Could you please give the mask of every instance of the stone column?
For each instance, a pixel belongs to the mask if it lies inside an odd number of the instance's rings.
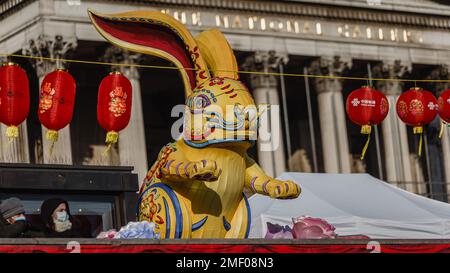
[[[281,175],[286,169],[286,159],[284,150],[283,131],[281,117],[282,110],[277,87],[278,87],[277,77],[272,75],[258,75],[252,74],[250,77],[253,96],[256,104],[270,104],[273,109],[269,111],[268,120],[261,120],[260,125],[266,128],[265,123],[270,131],[259,135],[257,142],[258,150],[258,160],[261,167],[269,176],[275,177]],[[286,54],[281,54],[274,51],[257,51],[244,62],[244,68],[249,71],[274,72],[278,72],[280,63],[287,63],[288,59]],[[268,150],[267,147],[273,147]],[[269,139],[264,139],[266,137]]]
[[[0,142],[2,146],[1,162],[14,163],[30,163],[28,143],[27,129],[26,120],[19,126],[19,137],[11,141],[6,137],[6,133],[7,127],[3,124],[0,125],[0,135],[1,133]]]
[[[450,129],[444,126],[444,133],[441,140],[438,136],[441,126],[441,120],[438,115],[435,120],[429,125],[427,134],[429,139],[428,143],[430,147],[429,152],[430,153],[429,158],[431,170],[430,169],[431,175],[430,184],[437,183],[437,185],[431,187],[441,186],[439,183],[443,182],[447,185],[441,185],[446,186],[441,189],[448,194],[450,194]],[[441,65],[434,68],[426,78],[430,80],[448,80],[450,77],[448,65]],[[439,97],[443,91],[449,88],[449,82],[436,82],[430,84],[430,90],[435,92],[436,97]],[[437,199],[446,201],[440,198],[442,196],[437,196]],[[440,151],[442,151],[442,158],[440,155]]]
[[[68,54],[75,49],[77,45],[77,41],[75,37],[64,37],[60,35],[50,36],[42,34],[34,38],[29,40],[22,50],[23,54],[38,57],[54,58],[57,61],[51,61],[40,59],[35,59],[31,60],[39,79],[39,88],[45,76],[58,68],[64,68],[68,65],[58,60],[67,58]],[[42,125],[42,141],[43,163],[48,164],[63,164],[72,165],[71,137],[70,132],[70,125],[68,125],[60,130],[58,140],[54,145],[52,154],[50,156],[50,148],[51,142],[46,139],[47,128]]]
[[[120,166],[134,166],[134,173],[138,173],[139,182],[141,183],[145,177],[148,168],[147,161],[145,133],[141,89],[139,78],[139,72],[136,67],[124,66],[118,66],[111,69],[122,72],[130,81],[132,85],[132,103],[131,118],[127,127],[118,134],[120,134],[118,146],[119,146],[119,150]],[[137,64],[141,56],[140,54],[133,54],[130,52],[117,47],[111,46],[106,51],[103,60],[107,62],[125,64]]]
[[[377,81],[376,88],[387,96],[389,102],[390,108],[389,114],[382,123],[385,165],[387,177],[387,181],[393,184],[406,183],[405,189],[412,192],[420,192],[411,182],[415,181],[423,183],[423,175],[419,164],[415,164],[417,159],[410,155],[408,143],[407,127],[398,117],[396,111],[396,102],[403,89],[403,83],[398,81]],[[411,64],[404,65],[398,60],[385,62],[373,67],[373,77],[378,78],[402,78],[407,72],[411,70]],[[416,166],[414,176],[412,169],[412,163]]]
[[[318,78],[313,78],[313,83],[318,94],[319,115],[322,141],[323,145],[324,161],[325,172],[330,173],[351,173],[351,160],[350,156],[346,125],[346,117],[342,92],[342,80],[338,79]],[[343,60],[338,56],[332,57],[322,57],[310,63],[309,74],[320,75],[334,75],[339,76],[348,71],[351,64],[351,60]]]
[[[444,128],[444,133],[442,137],[442,146],[444,162],[444,166],[447,190],[447,195],[448,193],[450,197],[450,128]]]

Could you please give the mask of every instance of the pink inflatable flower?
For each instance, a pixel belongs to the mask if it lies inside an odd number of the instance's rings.
[[[116,230],[112,229],[104,232],[102,232],[95,238],[100,239],[112,239],[116,236],[117,232]]]
[[[293,239],[292,230],[289,226],[282,226],[277,224],[273,224],[269,222],[267,222],[267,232],[265,236],[265,239]]]
[[[326,221],[322,219],[318,218],[314,218],[306,216],[295,218],[292,219],[294,224],[292,233],[295,239],[334,239],[338,235],[334,231],[335,227],[330,224]]]

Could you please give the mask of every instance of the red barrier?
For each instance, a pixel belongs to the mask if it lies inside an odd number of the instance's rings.
[[[362,244],[244,244],[191,244],[187,243],[171,244],[125,244],[121,245],[109,244],[80,244],[79,248],[69,247],[65,244],[45,245],[41,244],[31,245],[0,245],[0,253],[36,253],[40,252],[51,253],[69,253],[73,251],[83,253],[369,253],[373,252],[390,253],[450,253],[450,243],[441,244],[435,243],[413,244],[409,243],[401,244],[380,244],[378,249],[376,242],[374,245]]]

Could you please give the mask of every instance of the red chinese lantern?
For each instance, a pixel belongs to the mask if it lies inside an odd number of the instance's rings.
[[[373,125],[376,125],[382,122],[386,117],[389,111],[389,104],[385,95],[379,91],[367,86],[364,86],[351,92],[347,98],[346,103],[346,111],[351,121],[361,126],[361,134],[367,134],[368,138],[362,152],[361,159],[364,159],[370,140],[371,129]]]
[[[68,125],[72,121],[75,98],[76,87],[75,81],[69,73],[61,69],[52,72],[47,75],[42,82],[41,86],[38,113],[39,120],[48,130],[46,136],[47,140],[53,141],[50,149],[50,154],[51,154],[54,142],[58,141],[58,131]]]
[[[402,93],[399,97],[397,101],[396,109],[399,117],[402,121],[408,125],[413,126],[413,134],[420,134],[419,149],[418,153],[421,157],[422,146],[423,130],[423,126],[433,121],[436,116],[438,112],[438,105],[437,100],[434,95],[430,92],[422,89],[423,88],[414,87],[407,91]]]
[[[130,81],[123,75],[119,72],[113,72],[106,76],[102,81],[99,87],[97,111],[97,118],[101,127],[107,131],[106,139],[105,141],[108,146],[107,152],[109,150],[112,144],[117,143],[118,139],[118,132],[123,129],[128,125],[131,116],[132,96],[132,87]]]
[[[18,137],[19,133],[18,127],[27,117],[29,113],[30,102],[29,87],[29,81],[26,72],[15,63],[5,63],[0,69],[0,121],[8,127],[6,131],[6,136],[12,140]]]
[[[442,137],[444,129],[444,126],[446,123],[449,128],[450,126],[450,89],[446,89],[448,90],[443,91],[439,97],[438,99],[439,111],[439,115],[442,121],[440,134],[439,135],[440,139]]]

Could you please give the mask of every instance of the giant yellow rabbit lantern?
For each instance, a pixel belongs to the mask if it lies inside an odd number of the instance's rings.
[[[221,32],[215,29],[202,32],[195,39],[182,24],[169,15],[152,11],[135,11],[109,15],[88,11],[92,22],[99,33],[112,44],[129,50],[163,58],[172,62],[179,68],[185,86],[186,110],[184,118],[183,137],[178,140],[163,147],[156,161],[152,166],[141,188],[138,203],[138,217],[140,221],[146,220],[156,223],[156,230],[162,238],[246,238],[249,234],[251,214],[249,206],[243,191],[245,186],[256,193],[282,199],[295,198],[300,194],[300,187],[292,181],[280,181],[270,177],[247,155],[247,149],[251,146],[257,132],[256,124],[261,110],[256,107],[250,92],[238,79],[236,59],[230,46]]]

